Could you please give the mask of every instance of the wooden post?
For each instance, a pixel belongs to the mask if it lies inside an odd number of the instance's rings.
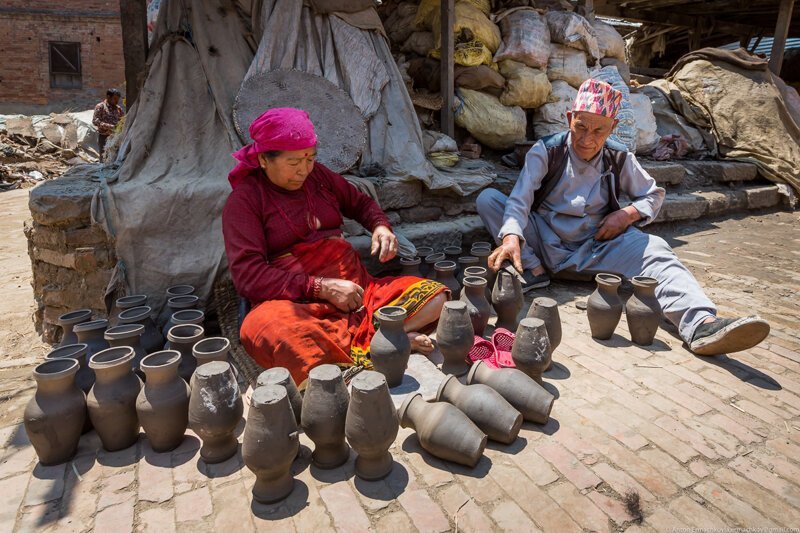
[[[455,137],[454,110],[455,97],[454,76],[454,42],[455,0],[442,0],[441,6],[441,90],[443,105],[440,115],[441,129],[443,133],[451,137]]]
[[[138,93],[144,81],[145,69],[148,50],[147,19],[147,9],[146,0],[120,0],[120,15],[121,21],[126,88],[125,92],[126,108],[129,110],[138,97]]]
[[[770,70],[779,77],[782,66],[784,51],[789,29],[791,23],[794,0],[781,0],[774,36],[769,62]]]

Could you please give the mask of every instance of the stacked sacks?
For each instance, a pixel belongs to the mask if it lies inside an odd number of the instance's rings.
[[[508,59],[499,62],[500,73],[506,80],[505,90],[500,97],[500,101],[503,105],[534,109],[539,107],[547,102],[551,92],[551,84],[546,75],[542,70],[530,68],[519,62]]]
[[[657,125],[651,101],[648,95],[643,92],[631,92],[630,97],[637,132],[636,143],[636,155],[648,155],[655,149],[661,138],[657,131]]]
[[[620,75],[616,67],[612,66],[607,66],[593,71],[591,77],[607,83],[622,93],[623,97],[621,108],[617,116],[618,123],[613,132],[611,137],[626,146],[630,152],[636,153],[637,129],[636,121],[630,98],[630,92],[629,88]]]
[[[516,143],[524,141],[526,137],[526,115],[522,108],[516,106],[510,107],[503,105],[497,97],[482,92],[459,88],[457,92],[459,103],[455,116],[455,123],[468,130],[477,140],[493,149],[502,150],[512,148]]]
[[[541,106],[534,111],[533,125],[535,138],[539,139],[546,136],[560,133],[568,129],[568,124],[566,113],[571,110],[578,91],[563,80],[556,80],[551,82],[552,87],[552,91],[547,103]]]
[[[492,61],[492,54],[499,48],[501,41],[500,29],[488,18],[489,3],[477,0],[458,0],[455,5],[454,22],[455,48],[454,59],[457,64],[465,66],[474,66],[482,64],[491,65]],[[430,52],[431,57],[439,58],[441,54],[440,46],[441,40],[441,15],[439,7],[439,2],[435,2],[435,10],[429,11],[431,2],[424,2],[420,5],[417,17],[417,23],[433,32],[434,36],[435,48]]]

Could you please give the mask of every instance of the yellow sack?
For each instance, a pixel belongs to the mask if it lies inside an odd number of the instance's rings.
[[[417,12],[415,23],[417,27],[421,28],[432,29],[434,21],[433,19],[434,13],[441,11],[441,0],[421,0]],[[456,5],[463,3],[471,4],[477,8],[487,16],[491,13],[491,5],[490,0],[457,0]],[[437,15],[436,22],[440,20]]]
[[[552,89],[550,82],[547,77],[546,73],[539,69],[531,68],[520,62],[509,60],[504,60],[499,63],[500,73],[507,79],[505,90],[500,97],[500,102],[507,106],[519,106],[526,109],[535,109],[547,103]]]
[[[465,30],[472,34],[473,39],[483,43],[489,50],[493,54],[497,51],[502,41],[499,28],[479,9],[470,3],[464,2],[460,2],[455,5],[455,15],[454,34],[458,34]],[[435,38],[436,46],[439,47],[441,42],[441,14],[439,10],[434,11],[432,23],[432,29]]]
[[[502,105],[497,97],[481,92],[462,88],[458,90],[459,104],[455,114],[455,123],[466,129],[481,143],[491,148],[498,150],[513,148],[517,142],[523,142],[526,138],[526,132],[527,120],[525,111],[518,106],[510,107]]]
[[[465,43],[459,43],[455,45],[454,54],[454,63],[463,66],[477,66],[482,64],[492,66],[492,54],[484,44],[476,41]],[[430,51],[430,57],[437,59],[441,59],[441,51],[438,47]]]

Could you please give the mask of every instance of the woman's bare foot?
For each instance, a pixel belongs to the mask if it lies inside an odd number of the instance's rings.
[[[408,332],[407,335],[411,344],[411,351],[425,355],[428,355],[432,353],[434,349],[431,339],[426,335],[415,332]]]

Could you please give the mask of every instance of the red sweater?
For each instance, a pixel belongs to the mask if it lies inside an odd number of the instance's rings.
[[[359,191],[342,177],[317,162],[300,191],[288,191],[273,184],[259,168],[235,188],[227,200],[222,217],[224,241],[232,279],[239,294],[254,303],[271,300],[311,301],[313,292],[313,277],[306,274],[290,273],[271,265],[269,260],[289,252],[292,246],[301,242],[313,242],[341,234],[342,216],[356,220],[371,232],[379,225],[391,226],[386,216],[375,201]],[[310,229],[308,222],[310,205],[310,212],[319,220],[319,229]]]

